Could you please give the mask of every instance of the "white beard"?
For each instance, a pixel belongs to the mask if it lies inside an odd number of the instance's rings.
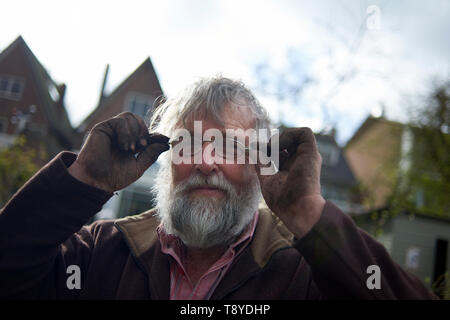
[[[206,176],[200,173],[194,174],[173,188],[173,182],[170,162],[162,165],[155,180],[156,202],[157,212],[165,232],[179,237],[186,246],[198,248],[206,248],[218,245],[230,245],[252,220],[257,209],[261,195],[259,183],[256,173],[252,177],[250,185],[243,187],[241,191],[237,192],[232,184],[227,181],[221,172]],[[223,200],[206,197],[191,197],[187,191],[197,185],[209,185],[217,187],[225,191],[226,196]]]

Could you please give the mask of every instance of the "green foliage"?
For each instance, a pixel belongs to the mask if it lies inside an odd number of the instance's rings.
[[[450,300],[450,276],[448,271],[443,274],[438,277],[438,278],[431,286],[432,291],[441,297],[445,300]]]
[[[422,108],[418,108],[415,116],[407,127],[410,131],[413,143],[407,155],[407,168],[402,171],[400,175],[390,201],[393,210],[401,210],[409,212],[417,212],[428,215],[445,218],[450,218],[450,134],[450,81],[437,87],[430,95]]]
[[[367,217],[354,220],[360,226],[364,225],[370,233],[376,236],[382,235],[387,222],[400,214],[406,214],[411,218],[418,214],[446,219],[450,219],[450,82],[445,82],[435,87],[419,106],[415,108],[408,124],[402,127],[409,132],[410,142],[410,150],[403,150],[403,154],[395,155],[390,162],[385,163],[379,167],[379,174],[374,176],[379,177],[378,185],[391,186],[391,191],[383,208],[373,206],[375,195],[369,186],[360,183],[355,191],[355,193],[362,203],[375,209]],[[368,152],[381,142],[377,140],[367,146]],[[402,139],[407,138],[403,135]]]
[[[19,136],[11,146],[0,150],[0,178],[2,182],[0,185],[0,206],[5,205],[8,200],[39,168],[34,162],[36,155],[36,150],[28,148],[26,148],[26,138],[23,136]]]

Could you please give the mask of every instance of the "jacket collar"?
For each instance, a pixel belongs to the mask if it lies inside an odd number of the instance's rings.
[[[149,285],[152,292],[152,298],[159,299],[169,299],[169,261],[167,255],[161,252],[161,246],[158,239],[157,228],[160,222],[156,214],[156,210],[152,209],[141,214],[122,218],[115,221],[116,227],[121,231],[133,257],[135,258],[138,264],[149,276]],[[214,293],[213,298],[221,298],[231,291],[238,287],[255,274],[266,265],[273,254],[280,249],[292,246],[293,235],[280,220],[267,208],[259,209],[259,216],[257,225],[250,245],[235,262]],[[242,264],[246,266],[245,268],[235,267],[236,263]]]
[[[156,210],[150,210],[141,214],[122,218],[115,221],[115,225],[119,231],[123,234],[124,239],[130,250],[131,254],[140,268],[147,274],[149,282],[150,295],[152,299],[157,299],[169,300],[169,261],[167,255],[162,253],[156,230],[159,224],[159,220],[156,216]]]

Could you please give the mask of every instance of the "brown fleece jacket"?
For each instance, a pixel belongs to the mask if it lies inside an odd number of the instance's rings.
[[[97,221],[87,226],[85,224],[113,194],[87,185],[73,178],[66,169],[77,158],[75,153],[62,152],[31,178],[12,198],[0,212],[0,298],[22,299],[169,299],[169,261],[167,255],[162,253],[156,232],[158,222],[152,210],[139,215],[113,221]],[[437,298],[415,276],[405,271],[392,260],[384,248],[369,235],[356,227],[352,220],[331,203],[327,201],[320,220],[306,236],[299,240],[294,239],[292,234],[272,212],[262,209],[252,241],[235,261],[213,294],[211,299],[422,299]],[[379,265],[381,272],[381,289],[368,289],[366,282],[369,275],[366,271],[369,265]],[[69,290],[66,283],[69,276],[66,269],[71,265],[78,265],[81,271],[81,288]]]

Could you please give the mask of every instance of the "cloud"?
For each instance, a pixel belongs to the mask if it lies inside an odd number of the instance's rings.
[[[320,110],[321,99],[331,95],[327,102],[332,110],[331,116],[340,127],[340,141],[345,141],[368,113],[382,101],[388,106],[388,116],[402,117],[402,96],[423,90],[428,75],[440,72],[445,76],[450,54],[449,27],[449,1],[437,0],[432,2],[416,1],[303,1],[127,1],[126,5],[113,1],[81,1],[61,2],[48,0],[36,2],[19,0],[8,2],[0,23],[0,48],[5,47],[21,33],[33,51],[55,79],[68,85],[66,101],[72,122],[78,124],[96,105],[105,65],[111,65],[108,89],[112,89],[130,74],[146,57],[150,56],[166,93],[172,95],[197,78],[218,73],[243,80],[251,84],[255,83],[253,69],[256,63],[264,60],[280,68],[285,65],[286,53],[292,47],[296,48],[301,62],[320,81],[306,93],[302,105],[289,105],[267,98],[269,110],[274,117],[280,116],[291,123],[301,125],[309,123],[318,129],[325,119]],[[366,9],[371,4],[380,6],[381,30],[366,33],[359,47],[357,40],[367,14]],[[336,74],[344,73],[351,65],[358,75],[341,87],[335,95],[330,94],[336,83]]]

